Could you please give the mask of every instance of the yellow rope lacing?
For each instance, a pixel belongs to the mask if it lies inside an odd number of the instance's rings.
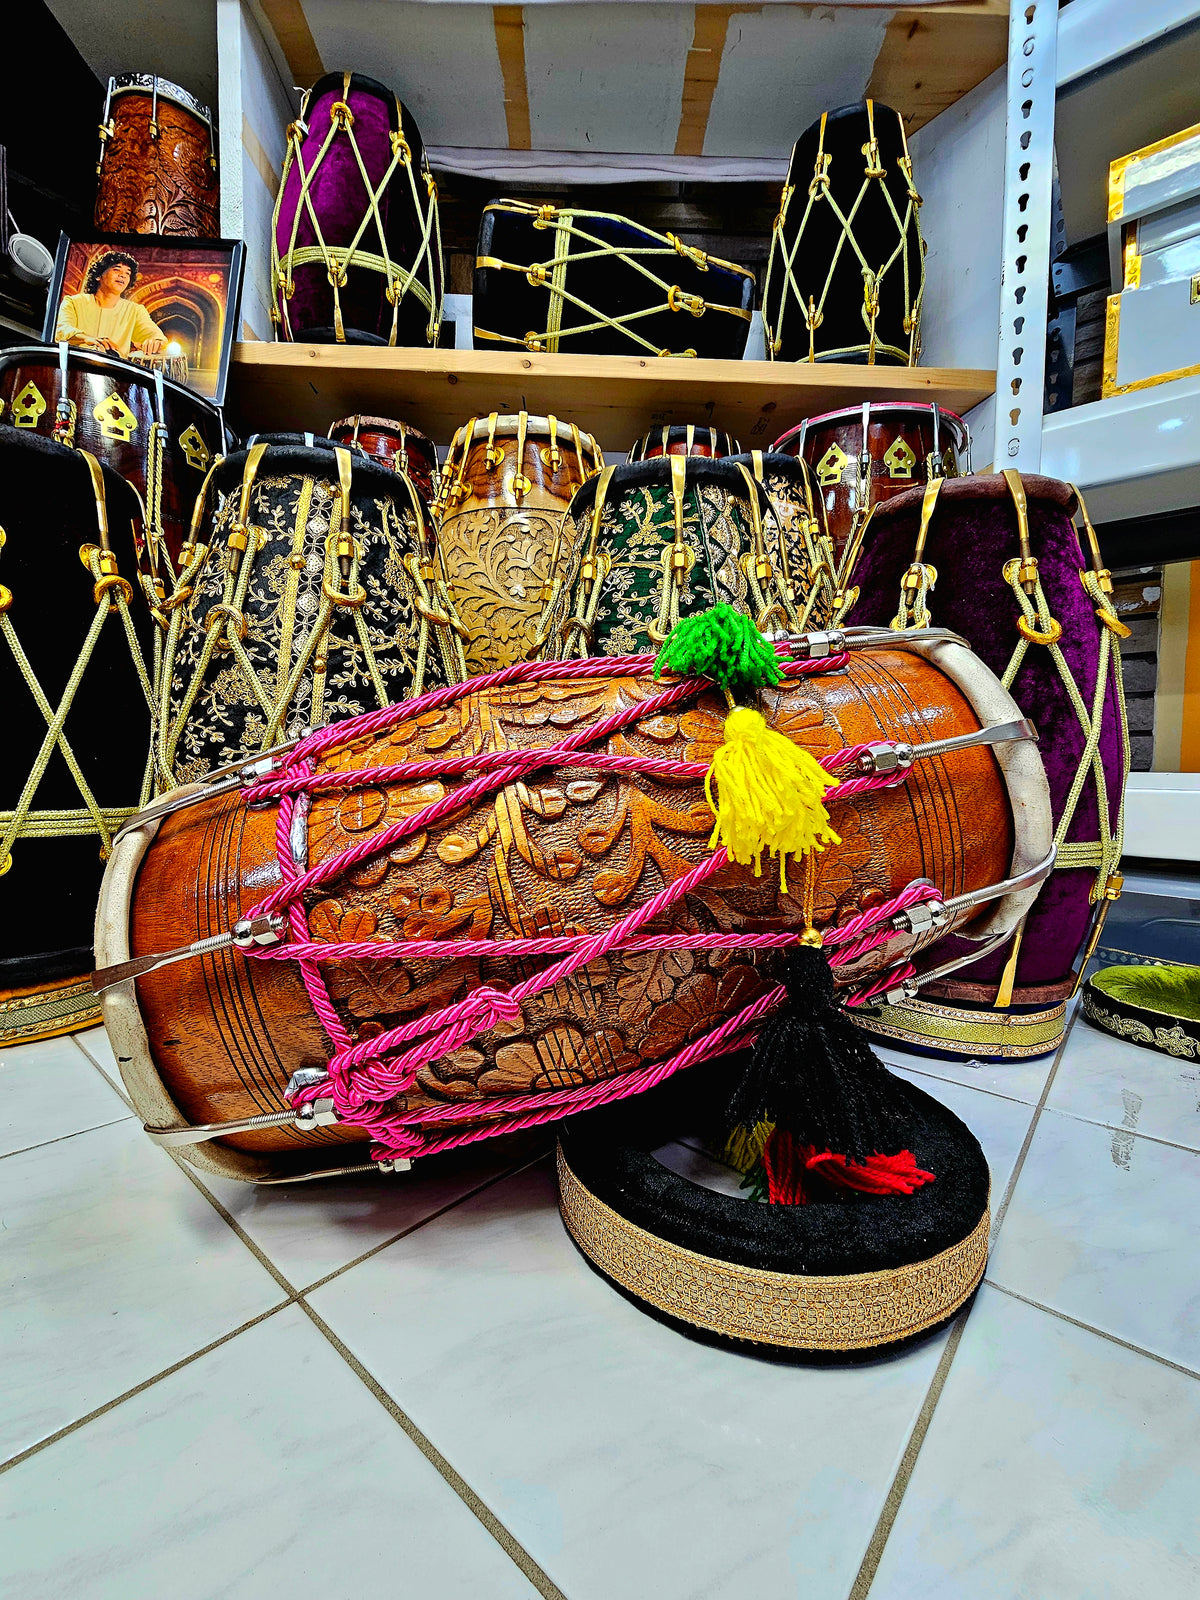
[[[486,209],[533,217],[533,228],[554,228],[554,254],[544,261],[524,265],[489,256],[476,258],[477,267],[522,273],[532,286],[548,289],[547,327],[515,337],[474,326],[475,338],[522,347],[532,351],[558,352],[561,340],[606,329],[621,333],[634,345],[656,356],[696,356],[695,349],[664,350],[640,334],[632,324],[667,311],[686,312],[699,319],[709,311],[751,322],[751,312],[688,294],[645,264],[649,259],[685,257],[704,271],[714,265],[752,280],[752,275],[742,267],[684,245],[673,233],[661,234],[638,223],[639,230],[655,243],[629,247],[606,242],[582,225],[590,220],[619,220],[604,212],[542,206],[502,199]],[[610,258],[621,260],[661,292],[663,301],[615,317],[581,299],[566,286],[568,265]],[[568,304],[592,320],[563,327],[563,318]],[[586,248],[572,250],[578,242]]]
[[[90,453],[80,450],[92,479],[100,543],[81,547],[79,554],[91,580],[96,610],[56,708],[52,705],[23,648],[11,613],[18,597],[0,584],[0,633],[31,696],[48,728],[14,809],[0,810],[0,875],[11,866],[12,850],[17,839],[99,835],[101,859],[107,859],[115,830],[147,802],[151,792],[151,766],[146,765],[137,806],[126,807],[101,806],[85,778],[65,730],[66,721],[109,616],[119,616],[147,706],[153,718],[155,697],[136,636],[130,606],[133,594],[132,584],[119,574],[109,539],[103,475],[98,461]],[[83,802],[82,807],[33,810],[36,796],[56,749],[61,753]],[[42,626],[41,615],[35,615],[35,625]]]
[[[907,202],[902,218],[890,194],[875,135],[873,101],[867,100],[869,141],[862,148],[865,160],[863,182],[847,213],[833,197],[829,175],[833,157],[824,151],[826,116],[822,114],[814,175],[808,187],[805,208],[792,244],[786,243],[785,226],[796,185],[785,185],[779,214],[775,219],[763,295],[764,323],[768,358],[775,359],[782,351],[785,320],[791,297],[795,300],[808,333],[808,362],[817,361],[816,332],[824,320],[824,309],[844,247],[848,244],[861,267],[864,289],[861,314],[866,334],[865,344],[821,350],[823,360],[865,353],[870,364],[881,354],[915,366],[920,356],[920,321],[925,285],[925,260],[919,220],[920,196],[915,187],[902,120],[897,118],[905,153],[896,161],[907,185]],[[843,229],[833,251],[819,299],[803,295],[794,271],[810,218],[821,205],[827,205]],[[855,236],[853,226],[856,215],[873,186],[877,186],[896,225],[898,241],[894,250],[877,269],[870,264]],[[882,283],[899,259],[903,268],[904,326],[910,337],[907,349],[878,341],[876,327]],[[778,269],[784,279],[775,326],[766,321],[772,278]],[[906,244],[910,227],[916,230],[919,279],[914,300]]]
[[[324,265],[333,294],[335,336],[339,343],[346,340],[339,290],[346,285],[349,267],[381,273],[387,280],[386,295],[394,310],[388,344],[396,345],[399,305],[410,293],[427,312],[426,342],[436,345],[442,317],[441,240],[436,184],[424,163],[425,205],[416,180],[412,152],[403,132],[403,105],[395,98],[397,128],[391,135],[392,159],[374,189],[353,131],[354,116],[347,103],[352,74],[344,75],[343,99],[331,106],[329,130],[310,168],[305,168],[301,144],[309,132],[306,119],[311,91],[305,96],[300,119],[287,128],[287,147],[281,180],[272,215],[271,260],[273,298],[270,318],[286,342],[294,339],[287,307],[294,290],[294,270],[318,262]],[[326,243],[311,197],[311,184],[340,135],[352,151],[364,185],[368,208],[349,244],[339,246]],[[412,201],[421,230],[420,246],[410,269],[392,260],[379,204],[397,169],[404,167]],[[278,246],[279,218],[292,163],[299,169],[301,184],[286,250],[281,258]],[[309,217],[317,242],[314,246],[296,247],[303,217]],[[363,237],[373,220],[379,250],[362,249]]]

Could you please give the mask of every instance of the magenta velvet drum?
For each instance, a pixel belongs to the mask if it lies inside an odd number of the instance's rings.
[[[357,73],[329,73],[306,93],[299,120],[289,127],[287,152],[275,210],[272,246],[273,319],[278,339],[397,345],[436,345],[442,310],[443,270],[436,190],[417,123],[396,95],[383,85]]]
[[[962,635],[1009,689],[1024,713],[1036,725],[1051,795],[1058,850],[1057,865],[1026,920],[1014,967],[1012,944],[921,992],[961,1008],[996,1009],[1006,968],[1013,981],[1011,1007],[1032,1011],[1060,1006],[1076,987],[1076,962],[1108,894],[1119,886],[1121,799],[1129,762],[1120,670],[1120,624],[1106,589],[1109,579],[1085,516],[1083,546],[1072,517],[1080,508],[1074,487],[1054,479],[1012,473],[959,478],[912,489],[878,509],[851,581],[860,591],[847,623],[947,627]],[[952,939],[938,949],[944,960],[956,944]]]

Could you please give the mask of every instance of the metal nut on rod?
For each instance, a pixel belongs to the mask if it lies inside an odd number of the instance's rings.
[[[281,942],[284,921],[281,915],[267,914],[238,920],[232,931],[232,942],[238,948],[244,950],[275,945]]]
[[[856,764],[859,772],[865,775],[890,774],[909,769],[913,760],[913,748],[908,744],[879,742],[871,745],[860,756]]]

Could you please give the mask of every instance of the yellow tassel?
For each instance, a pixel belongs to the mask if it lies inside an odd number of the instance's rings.
[[[841,840],[832,830],[822,797],[836,782],[809,752],[769,727],[760,712],[739,706],[726,719],[723,744],[716,749],[706,779],[706,796],[717,820],[709,845],[724,844],[729,861],[752,866],[759,877],[763,851],[779,856],[781,892],[787,893],[786,862],[788,855],[799,857]],[[719,798],[712,796],[714,781]]]
[[[729,1135],[722,1154],[724,1162],[745,1175],[760,1161],[764,1146],[774,1127],[774,1122],[763,1120],[753,1125],[743,1124],[736,1125]]]

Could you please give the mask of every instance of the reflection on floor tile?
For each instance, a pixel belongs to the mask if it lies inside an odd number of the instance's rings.
[[[896,1074],[944,1105],[963,1121],[979,1141],[989,1165],[991,1176],[991,1206],[994,1220],[1005,1193],[1034,1113],[1032,1106],[963,1087],[947,1080],[936,1080],[896,1067]]]
[[[1200,1173],[1200,1156],[1121,1130],[1112,1130],[1046,1109],[1038,1122],[988,1273],[995,1283],[1185,1366],[1200,1370],[1200,1291],[1195,1272],[1195,1222]]]
[[[0,1459],[8,1458],[237,1327],[282,1299],[281,1289],[166,1154],[151,1146],[134,1119],[126,1120],[0,1160],[0,1349],[4,1350],[3,1382],[0,1386]]]
[[[1118,1128],[1147,1134],[1200,1150],[1200,1065],[1123,1041],[1081,1019],[1068,1041],[1047,1101],[1049,1107]]]
[[[971,1315],[870,1591],[872,1600],[1001,1600],[1045,1596],[1060,1600],[1126,1600],[1142,1594],[1160,1600],[1190,1600],[1200,1589],[1194,1488],[1200,1468],[1200,1386],[1193,1380],[985,1287]]]
[[[130,1116],[128,1110],[69,1036],[0,1050],[0,1156]]]
[[[1054,1063],[1054,1054],[1031,1059],[989,1062],[958,1058],[945,1060],[895,1048],[892,1043],[871,1038],[872,1047],[886,1062],[924,1074],[1033,1104],[1039,1101]]]
[[[0,1481],[0,1505],[9,1528],[0,1542],[0,1589],[19,1600],[213,1600],[258,1600],[277,1595],[335,1599],[379,1592],[453,1600],[520,1600],[537,1592],[299,1308],[290,1306],[23,1462]]]
[[[572,1600],[648,1595],[667,1600],[704,1596],[803,1595],[806,1600],[845,1600],[944,1343],[940,1336],[903,1356],[864,1367],[792,1368],[692,1342],[637,1310],[589,1269],[562,1229],[549,1164],[502,1181],[315,1292],[312,1304]]]
[[[549,1141],[543,1133],[529,1133],[502,1140],[486,1140],[457,1152],[415,1163],[411,1172],[392,1175],[371,1174],[292,1185],[263,1187],[202,1175],[202,1181],[292,1285],[302,1289],[386,1241],[395,1238],[499,1175],[544,1153]]]

